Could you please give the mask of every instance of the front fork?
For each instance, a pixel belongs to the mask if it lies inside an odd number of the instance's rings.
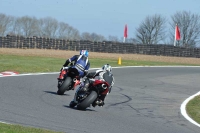
[[[57,87],[60,88],[60,87],[63,83],[63,80],[58,79],[58,83]]]
[[[66,77],[67,70],[63,69],[60,73],[58,79],[58,80],[61,79],[61,80],[64,79],[65,75]]]

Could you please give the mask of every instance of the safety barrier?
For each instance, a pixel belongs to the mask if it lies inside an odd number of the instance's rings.
[[[178,47],[171,45],[161,45],[163,44],[155,45],[134,44],[130,43],[123,43],[106,41],[98,42],[94,42],[83,40],[76,40],[72,41],[70,40],[56,39],[39,37],[35,36],[33,37],[13,36],[8,35],[4,37],[0,37],[0,48],[10,48],[31,49],[46,49],[67,50],[71,50],[76,51],[82,49],[86,49],[90,51],[91,52],[114,53],[131,54],[140,54],[151,55],[166,56],[187,57],[191,57],[200,58],[200,48],[192,48]]]

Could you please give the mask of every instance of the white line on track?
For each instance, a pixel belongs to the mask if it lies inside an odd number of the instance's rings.
[[[6,122],[1,121],[0,122],[0,123],[7,124],[11,124]]]
[[[195,94],[186,99],[181,105],[180,110],[181,110],[181,114],[189,121],[195,125],[199,127],[200,127],[200,124],[199,124],[189,117],[186,112],[186,106],[189,101],[195,97],[195,96],[200,95],[200,92],[199,92]],[[8,75],[4,76],[6,75],[0,75],[0,77],[5,77],[18,76],[22,76],[33,75],[37,75],[52,74],[57,74],[60,72],[53,72],[49,73],[32,73],[24,74]],[[137,67],[199,67],[200,69],[200,66],[124,66],[120,67],[111,67],[114,68],[122,68]],[[91,68],[90,70],[101,69],[99,68]],[[0,121],[0,123],[3,123],[10,124],[10,123]]]
[[[181,112],[182,115],[189,121],[195,125],[199,127],[200,127],[200,124],[199,124],[189,117],[186,111],[186,107],[187,103],[195,97],[195,96],[200,95],[200,90],[199,92],[193,95],[188,98],[182,103],[180,108]]]

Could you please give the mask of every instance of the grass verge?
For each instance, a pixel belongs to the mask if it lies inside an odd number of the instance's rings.
[[[186,110],[189,116],[195,121],[200,124],[200,95],[197,96],[193,98],[193,99],[189,101],[186,107]]]
[[[0,72],[7,71],[16,71],[20,73],[26,73],[45,72],[56,72],[60,70],[65,61],[65,59],[58,58],[42,57],[29,56],[11,55],[0,55]],[[91,58],[90,60],[91,68],[101,67],[102,66],[106,63],[108,63],[112,66],[114,67],[121,66],[170,66],[175,66],[179,65],[186,66],[196,66],[193,64],[173,63],[160,62],[144,61],[124,60],[123,60],[121,65],[118,65],[118,61],[113,59],[98,59]]]
[[[57,132],[44,129],[35,128],[29,127],[24,127],[19,125],[15,125],[0,123],[0,132],[3,133],[60,133],[62,132]]]

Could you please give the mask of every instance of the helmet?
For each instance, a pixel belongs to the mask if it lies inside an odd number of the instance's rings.
[[[102,70],[112,72],[112,67],[108,64],[107,64],[103,66],[102,69]]]
[[[80,55],[86,55],[84,56],[88,57],[88,51],[86,50],[80,50]]]

